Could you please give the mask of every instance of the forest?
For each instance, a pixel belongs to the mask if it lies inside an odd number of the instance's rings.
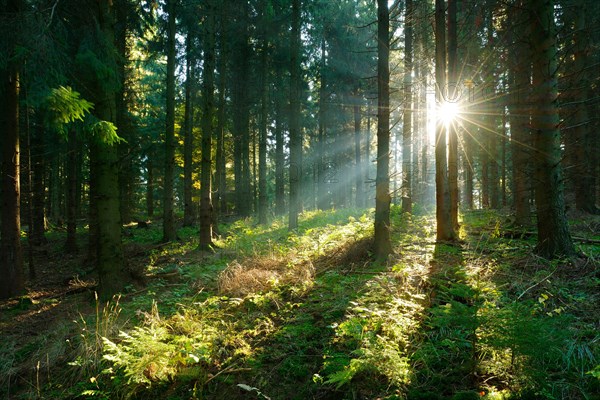
[[[0,399],[227,399],[600,400],[600,1],[591,0],[0,0]]]

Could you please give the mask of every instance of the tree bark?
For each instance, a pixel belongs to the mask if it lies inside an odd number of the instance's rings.
[[[407,213],[412,213],[412,150],[412,100],[413,96],[412,91],[413,48],[412,44],[413,40],[413,9],[412,0],[406,0],[404,33],[405,37],[405,56],[404,87],[405,91],[404,96],[403,124],[402,145],[402,212]]]
[[[20,241],[20,158],[19,125],[19,99],[20,93],[19,70],[17,61],[11,61],[2,73],[2,77],[0,119],[0,125],[4,130],[4,139],[2,143],[2,199],[1,216],[2,226],[0,232],[0,299],[9,298],[23,293],[24,289],[23,259]],[[22,8],[22,2],[18,0],[9,0],[6,6],[7,13],[18,16]]]
[[[93,172],[94,178],[92,182],[95,186],[93,204],[95,208],[94,212],[97,219],[96,265],[99,276],[99,296],[105,300],[110,299],[114,294],[122,292],[129,281],[129,275],[125,270],[121,239],[121,223],[118,178],[118,154],[117,145],[108,143],[95,136],[90,143],[90,167]],[[96,81],[94,85],[92,94],[94,103],[94,114],[99,120],[116,123],[116,100],[117,82],[108,83]],[[113,45],[115,40],[114,25],[114,11],[111,0],[98,1],[96,18],[100,28],[98,33],[104,37],[100,41]],[[97,57],[110,65],[115,65],[115,60],[108,54],[99,49],[100,53]]]
[[[456,239],[454,228],[452,224],[450,204],[450,198],[447,167],[447,151],[446,128],[444,122],[437,117],[436,130],[435,159],[436,197],[436,214],[437,232],[436,236],[438,241],[451,241]],[[444,101],[444,91],[447,86],[446,77],[446,56],[445,13],[444,0],[436,0],[435,5],[435,39],[436,57],[435,61],[436,99],[438,106]]]
[[[205,46],[204,50],[203,95],[202,133],[201,146],[201,174],[200,229],[200,238],[199,247],[202,251],[211,249],[212,244],[212,225],[211,170],[212,165],[211,158],[213,126],[213,116],[214,106],[213,102],[214,80],[215,54],[215,13],[213,0],[206,1],[207,11],[206,19],[204,25],[204,36]]]
[[[377,0],[378,26],[378,70],[377,74],[378,82],[378,113],[377,136],[377,159],[375,212],[374,231],[374,254],[377,259],[386,259],[392,252],[390,236],[390,214],[391,198],[389,190],[390,181],[389,174],[390,146],[390,137],[389,118],[390,114],[389,103],[389,13],[387,0]]]
[[[448,178],[451,225],[454,232],[453,234],[456,238],[459,227],[458,218],[458,204],[459,200],[458,177],[458,121],[452,121],[448,126]],[[459,80],[457,66],[458,48],[457,25],[457,4],[458,0],[448,0],[448,41],[447,45],[448,51],[448,83],[445,89],[449,97],[448,101],[456,102],[458,98]]]
[[[317,205],[320,210],[325,210],[330,208],[330,204],[327,183],[327,172],[325,156],[327,125],[327,57],[326,50],[325,29],[323,29],[323,37],[321,40],[321,53],[320,76],[318,121],[319,125],[318,130],[317,159],[318,180],[317,185]]]
[[[275,211],[276,215],[283,215],[285,212],[285,191],[284,172],[285,156],[284,151],[283,118],[284,118],[282,109],[283,107],[281,94],[276,96],[275,107],[275,147]],[[279,79],[281,79],[281,74],[279,69],[277,73]]]
[[[67,216],[67,236],[65,244],[65,252],[72,254],[76,254],[78,249],[76,237],[77,229],[77,185],[78,181],[77,166],[77,132],[74,127],[70,127],[68,134],[67,174],[67,196],[66,200]]]
[[[263,18],[261,32],[260,73],[260,81],[261,85],[259,90],[261,94],[260,109],[259,144],[258,154],[259,158],[258,167],[258,224],[267,224],[268,195],[267,190],[267,155],[268,113],[268,94],[269,82],[268,78],[269,70],[268,56],[269,46],[269,40],[267,36],[267,28],[270,24],[270,17],[268,13],[270,6],[269,1],[263,1],[262,6]]]
[[[217,218],[222,215],[228,212],[227,207],[227,199],[226,195],[227,191],[226,170],[225,139],[225,127],[226,119],[225,115],[226,101],[225,92],[226,88],[227,68],[227,53],[228,49],[226,48],[228,27],[226,15],[228,8],[228,0],[222,2],[219,20],[220,25],[219,58],[219,63],[218,67],[219,77],[218,90],[219,94],[217,118],[216,164],[215,201]]]
[[[588,40],[589,36],[589,17],[586,18],[588,12],[585,0],[576,0],[576,7],[574,41],[574,66],[577,76],[574,100],[576,109],[573,118],[572,144],[573,180],[575,188],[575,201],[577,209],[585,212],[599,214],[600,210],[596,207],[596,197],[593,153],[598,150],[593,145],[593,136],[588,111],[588,92],[590,87],[587,68],[590,63],[588,54],[589,50]]]
[[[300,73],[300,14],[301,0],[292,0],[290,64],[290,122],[289,126],[290,136],[290,156],[289,179],[290,188],[289,195],[289,217],[288,226],[290,230],[298,229],[298,218],[301,207],[302,153],[302,133],[300,127],[300,114],[301,110],[300,99],[300,82],[301,78]]]
[[[33,209],[31,239],[33,245],[38,246],[46,244],[47,240],[45,236],[46,218],[45,209],[46,211],[45,202],[46,193],[45,186],[45,146],[43,126],[43,120],[38,114],[32,136],[31,150],[33,167],[33,196],[32,203]]]
[[[166,84],[166,116],[165,139],[165,157],[164,170],[163,193],[163,236],[162,240],[166,242],[175,240],[177,235],[174,220],[174,177],[175,155],[175,140],[174,136],[175,122],[175,74],[176,56],[175,41],[176,31],[175,0],[167,0],[166,4],[168,17],[167,36],[167,61]]]
[[[249,15],[248,4],[246,2],[235,8],[236,20],[233,54],[233,91],[232,95],[233,109],[234,172],[235,192],[235,205],[236,213],[242,217],[249,217],[252,206],[250,189],[249,132],[249,101],[248,96],[249,64],[251,56],[251,50],[249,42],[248,21]]]
[[[135,205],[133,199],[134,183],[136,171],[133,165],[133,149],[135,142],[132,122],[129,115],[129,102],[131,99],[128,95],[132,90],[126,86],[130,83],[128,65],[128,36],[129,24],[127,12],[128,12],[126,1],[122,0],[116,4],[117,20],[115,28],[118,73],[121,80],[121,84],[117,92],[116,101],[116,122],[119,129],[119,134],[125,141],[119,144],[118,152],[119,158],[119,175],[120,209],[122,223],[129,223],[133,217],[132,213],[135,209]]]
[[[525,21],[527,17],[524,11],[519,12],[515,9],[514,19],[510,26],[514,26],[513,33],[513,47],[514,57],[509,58],[512,62],[509,69],[510,89],[509,117],[511,137],[512,177],[513,183],[513,206],[515,214],[515,224],[519,226],[529,226],[531,222],[530,196],[531,188],[531,167],[530,160],[531,156],[530,111],[529,107],[531,84],[531,56],[528,51],[528,46],[524,41],[528,34],[528,29]]]
[[[355,152],[354,156],[355,160],[355,187],[356,191],[355,196],[355,205],[358,209],[364,207],[364,189],[363,185],[364,177],[364,168],[362,158],[362,145],[361,140],[362,132],[361,128],[362,124],[362,115],[360,102],[361,100],[357,92],[355,100],[355,103],[353,107],[354,121],[354,148]]]
[[[557,64],[554,5],[553,0],[533,0],[529,1],[531,16],[531,40],[530,45],[532,49],[534,98],[536,107],[532,117],[532,127],[534,132],[535,192],[537,211],[538,241],[536,251],[544,257],[552,258],[560,256],[569,256],[576,253],[571,237],[565,213],[565,206],[563,194],[563,181],[560,163],[561,158],[559,120],[558,110],[556,104],[558,95]]]
[[[194,141],[193,130],[193,115],[194,111],[193,104],[194,61],[193,48],[193,28],[188,26],[188,31],[186,37],[186,63],[185,76],[186,74],[185,90],[184,120],[182,129],[184,138],[184,209],[183,226],[193,226],[196,221],[196,213],[197,205],[193,200],[193,171],[194,167],[193,158]]]
[[[154,155],[152,149],[152,145],[150,145],[146,155],[146,208],[147,216],[151,219],[154,215],[154,188],[155,184],[154,173],[154,164],[153,159]]]

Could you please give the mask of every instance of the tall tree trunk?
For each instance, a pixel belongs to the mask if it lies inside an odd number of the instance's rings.
[[[4,130],[4,139],[2,143],[2,177],[1,181],[2,189],[2,199],[1,216],[2,226],[0,232],[0,299],[8,298],[21,294],[24,290],[23,258],[20,239],[20,166],[19,117],[19,69],[16,61],[11,61],[2,72],[2,77],[0,117],[0,125]],[[8,0],[6,7],[7,14],[19,16],[22,8],[22,2],[18,0]],[[16,47],[16,42],[11,44]]]
[[[458,203],[459,199],[458,180],[458,125],[457,121],[452,121],[448,126],[448,177],[450,208],[450,215],[451,223],[455,237],[459,227],[458,220]],[[457,59],[458,54],[457,19],[457,4],[458,0],[448,0],[448,79],[449,83],[446,86],[446,90],[449,96],[449,101],[457,101],[458,97],[459,81]]]
[[[558,85],[556,74],[557,64],[554,4],[554,0],[533,0],[529,1],[531,16],[531,41],[533,68],[533,83],[536,108],[532,118],[532,127],[534,132],[535,192],[537,211],[538,241],[536,249],[540,255],[551,258],[563,255],[574,255],[575,251],[570,234],[565,212],[562,173],[560,163],[561,158],[559,120],[557,105]]]
[[[436,197],[436,208],[437,236],[437,241],[449,241],[455,239],[455,231],[452,222],[451,215],[450,198],[447,168],[447,151],[446,128],[444,121],[437,117],[436,130],[435,159]],[[440,105],[444,100],[444,91],[447,87],[446,76],[446,56],[445,13],[444,0],[435,0],[435,45],[436,51],[435,68],[436,90],[436,102]]]
[[[515,224],[519,226],[529,226],[531,222],[530,193],[531,185],[531,167],[530,160],[531,156],[530,117],[530,110],[528,105],[530,101],[531,75],[531,58],[527,45],[524,41],[529,31],[524,20],[528,17],[524,11],[519,12],[515,10],[513,14],[515,20],[511,23],[513,35],[514,57],[508,58],[512,61],[509,71],[510,80],[509,84],[510,90],[509,117],[511,137],[512,176],[513,186],[513,206],[515,213]]]
[[[290,117],[289,121],[290,143],[290,156],[289,179],[290,184],[289,203],[289,220],[288,225],[290,230],[297,229],[298,225],[298,217],[301,207],[302,153],[302,134],[300,126],[300,114],[301,110],[300,97],[300,82],[301,78],[300,73],[300,14],[301,0],[292,0],[291,38],[290,61]]]
[[[434,178],[429,174],[430,162],[430,139],[427,126],[428,126],[427,95],[428,76],[429,72],[427,67],[423,65],[422,80],[422,84],[420,90],[420,98],[419,102],[421,113],[421,120],[423,143],[421,150],[421,165],[422,187],[422,200],[424,205],[431,205],[433,200],[432,188],[434,187]],[[420,49],[423,50],[423,44],[421,44]]]
[[[474,161],[472,157],[473,153],[473,141],[469,133],[465,135],[463,135],[464,143],[463,168],[464,174],[463,207],[468,210],[472,210],[474,205],[473,192],[473,181],[474,177],[473,170],[473,163]]]
[[[267,190],[267,137],[268,131],[267,127],[268,123],[268,92],[269,88],[268,79],[269,68],[268,61],[268,51],[269,45],[266,27],[270,24],[268,10],[270,7],[269,1],[262,2],[263,16],[261,34],[260,71],[260,91],[261,95],[260,106],[259,146],[258,153],[259,158],[258,167],[258,224],[267,224],[268,195]]]
[[[175,0],[167,0],[166,4],[168,16],[167,37],[167,62],[166,85],[166,117],[165,140],[165,157],[164,170],[163,193],[163,241],[168,242],[176,239],[176,230],[174,220],[174,177],[175,155],[175,140],[174,136],[175,120],[175,74],[176,56],[175,41],[176,31]]]
[[[60,203],[62,196],[61,183],[61,173],[60,175],[62,149],[58,151],[55,150],[50,157],[50,171],[48,171],[49,178],[48,193],[49,207],[48,214],[51,222],[61,227],[62,216],[60,207]],[[50,140],[53,141],[57,139],[55,138]]]
[[[36,115],[36,121],[32,137],[31,150],[32,154],[33,182],[33,195],[32,204],[33,208],[32,225],[32,235],[31,240],[33,245],[39,246],[47,243],[45,232],[46,211],[45,202],[46,193],[45,186],[45,174],[46,170],[45,157],[45,146],[43,126],[43,117]]]
[[[27,221],[28,230],[27,234],[28,244],[27,260],[29,272],[29,279],[34,280],[37,276],[35,263],[33,255],[34,255],[32,240],[33,212],[32,199],[33,201],[33,181],[31,149],[31,130],[30,117],[32,109],[27,108],[25,118],[26,134],[26,140],[24,144],[24,151],[27,165],[26,168],[26,176],[25,180],[27,187],[26,193],[27,215],[26,221]],[[27,93],[25,92],[24,100],[27,104]],[[0,190],[0,198],[1,196],[1,188]]]
[[[251,56],[251,50],[249,42],[248,21],[249,15],[248,4],[245,2],[235,9],[237,19],[236,23],[235,42],[233,50],[233,62],[234,68],[232,100],[233,104],[233,125],[234,159],[235,201],[236,212],[243,217],[249,216],[251,211],[250,175],[249,154],[249,112],[248,85],[249,64]]]
[[[102,299],[109,299],[116,293],[123,291],[129,281],[129,277],[125,270],[121,239],[121,224],[118,179],[118,156],[116,144],[107,143],[98,137],[94,137],[90,146],[90,167],[93,171],[95,188],[94,193],[95,198],[93,202],[97,221],[97,241],[96,245],[97,253],[96,264],[99,277],[99,294]],[[94,114],[100,120],[114,123],[116,119],[116,93],[117,83],[107,84],[107,82],[94,82]],[[99,1],[96,17],[100,28],[99,32],[103,37],[100,42],[114,44],[114,11],[111,0]],[[115,60],[105,59],[111,55],[101,53],[98,58],[105,61],[108,65],[114,65]]]
[[[372,162],[371,155],[372,128],[372,118],[373,114],[372,107],[372,103],[371,99],[367,99],[367,124],[366,137],[365,160],[365,181],[371,181]],[[367,191],[367,193],[365,197],[366,207],[369,208],[372,206],[374,198],[371,191]]]
[[[151,145],[148,150],[146,156],[146,169],[147,173],[146,180],[146,208],[147,216],[151,219],[154,215],[154,189],[155,185],[154,168],[154,163],[153,161],[154,153]]]
[[[194,110],[193,105],[194,60],[193,49],[193,29],[189,26],[186,38],[186,66],[185,73],[186,77],[185,86],[185,97],[183,130],[184,142],[184,209],[183,226],[193,226],[196,220],[196,212],[197,206],[193,200],[193,168],[194,170],[193,159],[194,140],[193,131],[193,114]]]
[[[576,90],[577,95],[574,99],[576,109],[573,118],[572,144],[573,180],[575,188],[575,203],[578,210],[596,214],[600,213],[600,211],[596,206],[596,196],[593,154],[599,148],[593,146],[593,135],[588,113],[588,93],[590,85],[587,68],[589,64],[589,47],[588,43],[589,33],[589,17],[585,18],[589,11],[585,0],[576,0],[576,7],[574,41],[574,66],[577,76]]]
[[[361,107],[360,102],[361,100],[357,92],[355,100],[355,103],[353,107],[354,119],[354,148],[355,152],[354,156],[355,160],[355,187],[356,191],[355,204],[356,208],[361,208],[365,206],[364,195],[365,195],[363,186],[364,176],[364,168],[362,158],[362,145],[361,141],[362,131],[361,129],[362,121]]]
[[[389,101],[389,35],[389,13],[387,0],[377,0],[378,26],[378,71],[377,75],[378,83],[378,114],[377,137],[377,164],[374,233],[374,254],[377,259],[386,259],[392,251],[390,236],[390,214],[391,198],[389,188],[390,182],[389,171],[390,149],[390,133],[389,120],[390,116]]]
[[[275,211],[276,215],[283,215],[285,212],[285,193],[284,170],[285,158],[284,149],[283,118],[283,107],[281,95],[276,95],[275,108],[275,147]],[[278,82],[281,78],[281,74],[279,69],[277,73],[278,75]]]
[[[226,15],[228,8],[228,0],[224,0],[221,5],[221,11],[219,15],[220,35],[219,48],[219,63],[218,67],[219,77],[218,89],[219,97],[218,101],[217,122],[216,135],[217,133],[216,148],[216,164],[215,201],[217,217],[228,212],[227,207],[227,199],[226,195],[227,191],[226,170],[225,139],[225,132],[226,116],[225,118],[226,99],[225,95],[227,74],[227,64],[226,62],[228,49],[226,48],[228,27]]]
[[[121,84],[117,92],[116,103],[117,113],[116,118],[116,122],[119,129],[119,136],[126,140],[119,145],[118,153],[119,157],[119,175],[120,209],[122,223],[129,223],[132,219],[132,211],[136,208],[133,201],[134,181],[134,168],[132,160],[132,148],[135,142],[132,130],[133,125],[128,112],[129,105],[127,96],[128,90],[127,85],[130,83],[128,67],[128,34],[127,7],[125,0],[121,0],[116,6],[117,18],[118,20],[115,29],[118,73],[121,79]]]
[[[200,229],[200,235],[199,248],[202,250],[209,250],[212,245],[212,217],[211,180],[212,175],[211,170],[212,165],[211,160],[213,125],[213,116],[214,106],[213,102],[214,80],[215,56],[215,13],[213,0],[207,1],[207,13],[204,25],[204,38],[205,44],[204,48],[203,89],[203,104],[202,127],[201,152],[201,172]]]
[[[327,122],[327,60],[325,34],[325,30],[323,30],[323,37],[321,41],[321,55],[320,76],[318,121],[319,125],[318,131],[317,156],[317,168],[318,172],[317,193],[317,205],[320,210],[325,210],[330,208],[329,197],[327,187],[327,172],[325,156]]]
[[[508,205],[507,196],[507,141],[508,139],[506,126],[507,122],[507,115],[506,108],[505,104],[502,104],[502,113],[501,128],[502,132],[501,141],[501,164],[500,168],[501,174],[501,192],[502,206],[505,207]],[[506,86],[505,91],[506,93]]]
[[[76,235],[77,231],[76,227],[77,219],[77,186],[78,182],[77,165],[77,132],[74,127],[70,127],[68,134],[67,172],[67,196],[66,200],[67,214],[67,236],[65,244],[65,250],[67,253],[76,254],[78,249],[77,246]]]
[[[413,9],[412,0],[406,0],[405,17],[405,27],[404,31],[405,39],[405,60],[404,83],[405,92],[404,97],[402,149],[402,212],[408,213],[412,213],[412,194],[413,190],[412,185],[412,142],[413,138],[412,125],[412,101],[413,97],[412,88],[413,52]]]

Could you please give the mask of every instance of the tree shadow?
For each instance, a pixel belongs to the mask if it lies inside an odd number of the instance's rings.
[[[325,356],[337,357],[331,355],[330,348],[336,335],[335,327],[343,321],[351,304],[361,293],[367,282],[382,271],[386,267],[369,263],[372,239],[367,238],[358,240],[352,240],[346,245],[341,243],[339,249],[332,253],[320,255],[312,260],[315,270],[315,276],[310,288],[299,293],[292,288],[284,288],[279,294],[278,299],[270,304],[271,310],[269,314],[270,323],[276,324],[272,334],[261,338],[255,351],[244,363],[248,371],[230,376],[225,376],[205,389],[212,399],[236,399],[261,398],[257,391],[251,393],[239,388],[234,384],[244,384],[254,388],[273,399],[340,399],[340,392],[330,386],[324,385],[315,378],[322,368]]]
[[[461,246],[450,243],[437,243],[434,249],[429,278],[429,301],[422,325],[423,329],[412,353],[411,362],[415,377],[407,389],[408,399],[432,399],[451,398],[462,399],[479,398],[477,370],[477,331],[479,324],[477,315],[480,305],[477,292],[471,285],[465,266],[464,250]]]

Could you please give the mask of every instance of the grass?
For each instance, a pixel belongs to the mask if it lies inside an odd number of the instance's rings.
[[[0,379],[11,384],[11,398],[202,399],[559,399],[599,399],[600,336],[599,332],[600,284],[597,258],[598,246],[587,245],[587,260],[546,261],[531,254],[532,238],[510,238],[502,234],[506,217],[490,211],[463,214],[462,245],[435,244],[433,217],[403,215],[395,206],[391,212],[395,253],[384,265],[371,260],[372,213],[358,210],[303,213],[299,229],[289,233],[282,218],[267,226],[255,225],[250,219],[222,227],[224,235],[215,254],[197,253],[197,230],[190,228],[179,230],[181,241],[159,246],[160,228],[132,229],[127,239],[130,252],[145,254],[138,260],[149,279],[145,288],[135,288],[106,305],[95,302],[80,310],[75,321],[44,341],[34,340],[24,345],[10,336],[0,350]],[[26,358],[37,371],[37,375],[22,373]],[[21,316],[24,310],[2,310],[3,315]]]

